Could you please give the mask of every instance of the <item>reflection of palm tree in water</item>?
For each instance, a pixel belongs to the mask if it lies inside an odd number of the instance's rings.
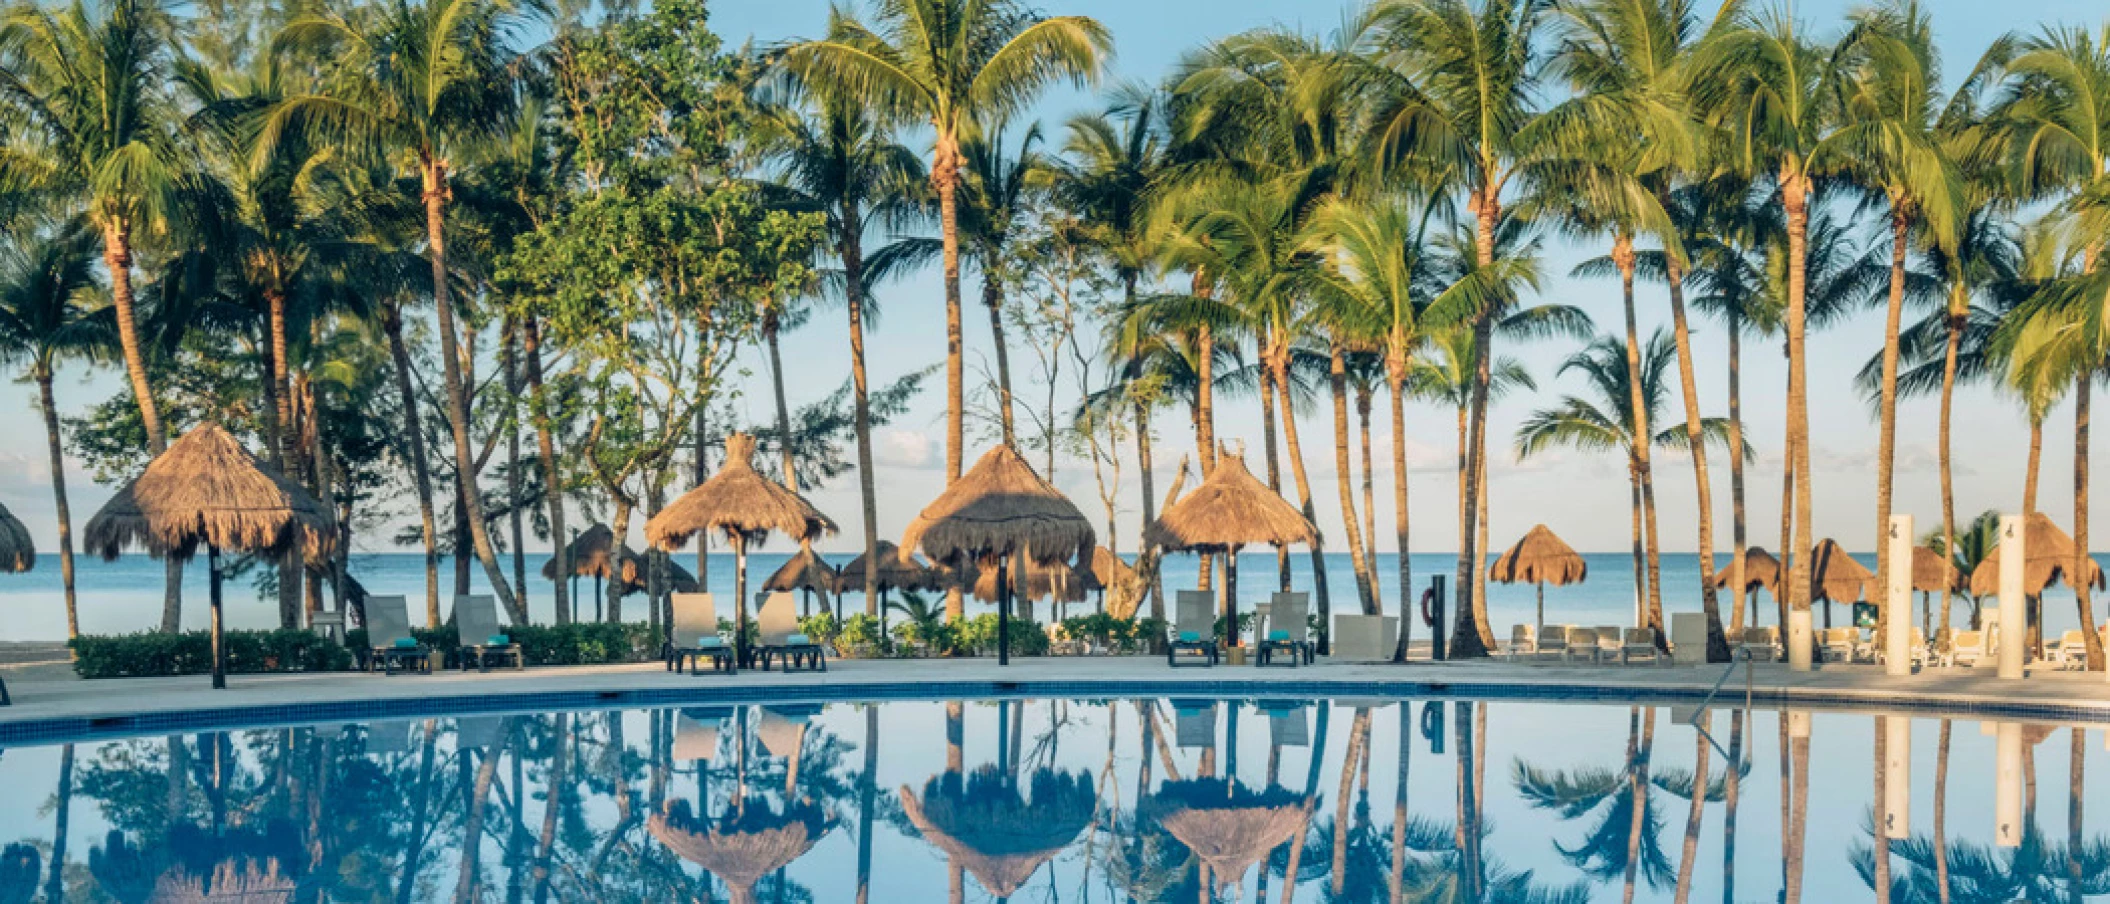
[[[1576,820],[1595,813],[1597,818],[1581,841],[1573,847],[1556,842],[1556,848],[1566,861],[1599,882],[1622,877],[1626,902],[1633,899],[1637,879],[1645,879],[1652,888],[1671,882],[1675,874],[1658,838],[1663,822],[1650,790],[1654,787],[1684,798],[1694,793],[1693,778],[1665,775],[1652,784],[1649,773],[1654,731],[1654,707],[1630,710],[1630,729],[1626,760],[1620,769],[1589,768],[1572,771],[1543,771],[1518,760],[1513,767],[1513,781],[1525,801],[1535,808],[1556,811],[1563,819]]]

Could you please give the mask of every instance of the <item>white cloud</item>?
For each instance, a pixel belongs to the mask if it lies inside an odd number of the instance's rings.
[[[926,434],[895,428],[883,429],[875,438],[874,447],[875,465],[881,467],[908,468],[936,468],[942,460],[941,442]]]

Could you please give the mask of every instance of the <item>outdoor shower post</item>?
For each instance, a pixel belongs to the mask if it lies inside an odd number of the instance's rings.
[[[1909,634],[1912,587],[1914,519],[1912,515],[1892,515],[1888,523],[1887,553],[1888,563],[1886,594],[1884,598],[1884,636],[1882,640],[1885,656],[1886,674],[1893,676],[1911,675],[1912,667]]]
[[[1998,597],[2000,604],[1997,647],[1998,677],[2004,679],[2019,679],[2024,677],[2025,656],[2028,639],[2026,602],[2024,598],[2023,581],[2026,558],[2024,518],[2017,515],[2002,515],[2000,522]]]
[[[1431,660],[1441,661],[1447,659],[1445,629],[1445,610],[1446,606],[1445,575],[1431,575],[1429,585],[1422,598],[1422,617],[1431,630]]]

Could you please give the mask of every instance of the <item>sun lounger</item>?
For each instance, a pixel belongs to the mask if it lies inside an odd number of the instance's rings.
[[[1177,595],[1176,620],[1167,644],[1168,665],[1175,667],[1183,665],[1217,665],[1219,655],[1215,639],[1213,596],[1207,591],[1179,591]],[[1189,654],[1189,658],[1183,662],[1182,653]]]
[[[457,749],[473,749],[488,750],[499,746],[505,741],[511,718],[503,716],[464,716],[456,719],[455,741]]]
[[[1963,630],[1954,632],[1951,643],[1950,660],[1953,665],[1968,667],[1974,667],[1982,660],[1991,658],[1989,649],[1985,641],[1985,632],[1974,630]]]
[[[1537,636],[1534,626],[1522,624],[1513,625],[1511,636],[1508,642],[1502,646],[1501,654],[1513,661],[1520,655],[1535,655],[1538,649]]]
[[[524,668],[524,657],[518,643],[513,641],[500,625],[494,599],[487,595],[456,595],[454,603],[454,615],[459,638],[458,662],[463,671],[473,667],[486,672],[493,662],[503,664],[509,662],[516,670]]]
[[[400,595],[390,596],[369,596],[365,603],[366,626],[368,639],[367,668],[371,672],[378,663],[386,675],[393,675],[400,670],[430,671],[430,649],[416,640],[410,629],[406,598]]]
[[[1270,617],[1265,629],[1266,633],[1257,647],[1256,664],[1264,666],[1276,663],[1276,654],[1287,653],[1290,667],[1311,663],[1313,656],[1313,646],[1309,642],[1308,595],[1301,592],[1277,592],[1268,606]]]
[[[1172,704],[1175,711],[1175,745],[1182,748],[1214,748],[1216,739],[1216,721],[1217,707],[1215,701],[1197,700],[1173,700]]]
[[[1596,654],[1598,661],[1611,661],[1619,656],[1623,635],[1623,629],[1616,626],[1607,626],[1601,625],[1596,627],[1595,633],[1598,643]]]
[[[1820,644],[1823,661],[1830,662],[1852,662],[1857,659],[1860,645],[1858,629],[1851,627],[1839,627],[1822,630]]]
[[[1308,707],[1304,704],[1293,701],[1275,700],[1263,700],[1258,703],[1258,710],[1268,717],[1270,725],[1270,744],[1275,747],[1309,747],[1310,741]]]
[[[731,716],[731,710],[721,707],[682,708],[676,713],[671,755],[674,760],[709,760],[715,758],[719,742],[721,724]]]
[[[1532,654],[1535,658],[1550,655],[1565,660],[1569,648],[1571,627],[1562,625],[1549,626],[1536,638]]]
[[[1622,665],[1630,663],[1634,657],[1646,656],[1655,664],[1664,664],[1670,662],[1656,644],[1656,631],[1652,628],[1632,628],[1625,629],[1619,655]]]
[[[1735,651],[1736,657],[1743,660],[1777,661],[1780,657],[1782,648],[1777,627],[1753,627],[1745,629]]]
[[[795,597],[789,592],[767,592],[757,595],[763,597],[757,618],[761,641],[757,651],[762,670],[769,671],[773,660],[781,661],[783,671],[801,668],[826,672],[825,649],[798,629]]]
[[[2046,659],[2064,669],[2086,667],[2086,638],[2081,630],[2066,630],[2055,643],[2046,647]]]
[[[1585,657],[1593,663],[1600,660],[1599,632],[1595,628],[1569,627],[1566,631],[1567,642],[1563,662]]]
[[[713,595],[709,593],[672,593],[671,597],[674,625],[665,655],[667,669],[679,673],[685,669],[694,674],[701,674],[698,666],[707,659],[714,670],[737,674],[738,668],[734,648],[721,634]]]

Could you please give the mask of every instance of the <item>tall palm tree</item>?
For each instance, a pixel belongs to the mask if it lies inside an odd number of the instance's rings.
[[[1998,543],[2000,512],[1996,510],[1986,510],[1975,517],[1959,531],[1946,526],[1927,533],[1920,538],[1920,545],[1945,556],[1964,575],[1972,575],[1980,565],[1993,555]],[[1980,601],[1967,593],[1966,597],[1971,607],[1969,623],[1972,630],[1978,630],[1980,623]],[[1946,610],[1943,614],[1941,625],[1945,631],[1948,627],[1949,619]]]
[[[963,144],[975,134],[979,123],[1001,122],[1027,105],[1047,84],[1062,78],[1082,85],[1095,80],[1112,54],[1111,34],[1095,20],[1080,16],[1042,17],[1012,0],[881,0],[870,23],[838,8],[831,16],[828,38],[798,44],[785,52],[784,65],[807,82],[837,85],[858,103],[891,118],[926,122],[934,132],[930,178],[939,202],[947,328],[948,423],[946,472],[948,484],[962,474],[964,394],[961,322],[959,195]]]
[[[267,114],[260,140],[265,148],[275,147],[284,135],[299,135],[312,142],[411,160],[418,175],[445,394],[460,492],[474,549],[491,587],[517,624],[528,618],[499,565],[483,513],[481,494],[475,489],[476,451],[471,443],[468,390],[462,372],[446,249],[446,217],[454,159],[466,156],[475,143],[503,133],[513,101],[509,32],[522,20],[505,0],[429,0],[421,3],[340,11],[321,7],[288,23],[275,40],[276,49],[315,63],[322,68],[319,91],[290,94]]]
[[[1371,52],[1372,63],[1364,74],[1372,102],[1368,140],[1369,156],[1381,166],[1417,166],[1434,173],[1463,196],[1473,220],[1475,265],[1484,272],[1496,265],[1496,232],[1503,221],[1505,191],[1534,151],[1526,142],[1536,110],[1537,45],[1547,4],[1523,0],[1384,0],[1356,24],[1357,44]],[[1474,305],[1453,308],[1448,315],[1476,331],[1469,422],[1473,452],[1467,459],[1463,497],[1477,500],[1482,480],[1493,329],[1502,312],[1494,297],[1483,297]],[[1478,507],[1467,505],[1457,576],[1458,593],[1468,594],[1480,560],[1476,537]],[[1455,655],[1469,657],[1487,655],[1474,605],[1458,605]]]
[[[61,428],[53,388],[58,363],[67,358],[105,357],[111,331],[108,319],[94,312],[100,288],[94,271],[97,237],[92,230],[69,226],[46,236],[30,224],[12,224],[16,230],[8,242],[0,242],[0,360],[26,365],[27,375],[38,387],[38,406],[44,418],[56,515],[62,585],[69,638],[79,635],[70,507],[67,496]]]
[[[1005,253],[1036,199],[1033,193],[1047,184],[1051,176],[1050,163],[1039,149],[1043,136],[1037,122],[1027,129],[1013,155],[1007,155],[1002,128],[990,128],[963,145],[962,156],[966,202],[961,213],[961,228],[968,237],[983,277],[982,301],[989,318],[998,379],[1000,423],[1004,443],[1016,445],[1014,395],[1003,322]]]
[[[871,222],[898,222],[913,216],[915,187],[926,179],[922,166],[912,151],[896,142],[891,132],[854,99],[832,90],[813,91],[811,115],[780,107],[771,113],[765,139],[781,169],[781,179],[826,216],[830,240],[842,270],[851,352],[854,427],[856,436],[866,561],[876,561],[878,536],[875,469],[871,436],[871,412],[865,348],[865,322],[870,303],[867,287],[865,241]],[[879,615],[878,569],[866,569],[866,615]]]

